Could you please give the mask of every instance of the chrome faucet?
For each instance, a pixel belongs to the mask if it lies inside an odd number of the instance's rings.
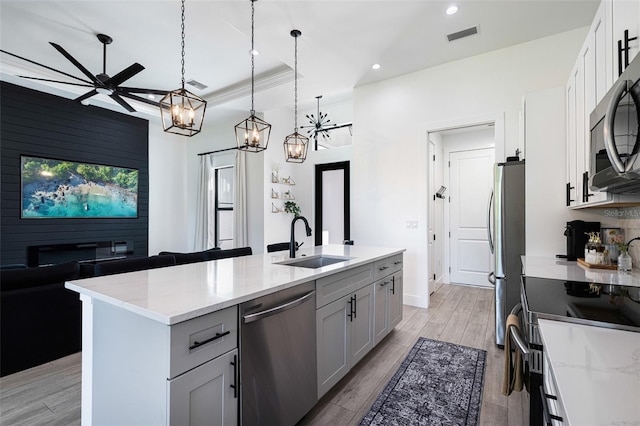
[[[295,258],[295,254],[297,247],[295,239],[295,225],[296,221],[300,219],[304,222],[306,230],[306,236],[312,236],[312,231],[310,227],[306,218],[302,216],[297,216],[292,220],[291,225],[291,234],[290,239],[289,252],[290,258]]]

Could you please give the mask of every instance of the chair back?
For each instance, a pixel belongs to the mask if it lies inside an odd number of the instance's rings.
[[[281,243],[276,243],[267,245],[267,252],[274,252],[286,250],[289,250],[290,246],[290,242],[283,242]]]
[[[154,256],[139,258],[130,258],[119,260],[108,261],[97,263],[95,266],[95,276],[109,275],[157,268],[176,265],[176,258],[172,255],[157,255],[159,256]]]
[[[243,247],[241,248],[226,249],[220,250],[210,251],[210,260],[214,260],[221,259],[244,256],[252,255],[252,251],[251,247]]]

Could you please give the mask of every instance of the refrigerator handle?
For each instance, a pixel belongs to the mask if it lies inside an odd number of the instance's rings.
[[[491,216],[493,201],[494,193],[493,189],[492,189],[490,194],[487,211],[487,227],[488,241],[491,254],[494,254],[494,246],[492,234],[491,223]]]

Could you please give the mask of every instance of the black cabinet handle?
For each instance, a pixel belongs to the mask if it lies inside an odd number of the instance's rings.
[[[383,281],[385,282],[381,282],[380,285],[382,287],[387,285],[391,282],[389,281]]]
[[[352,322],[354,317],[353,304],[353,297],[350,297],[349,302],[348,300],[349,308],[349,312],[347,315],[347,317],[349,317],[351,322]]]
[[[383,271],[389,268],[389,266],[385,266],[378,268],[379,271]]]
[[[238,396],[237,393],[237,384],[238,380],[237,371],[238,371],[237,364],[237,355],[234,355],[233,360],[230,364],[234,367],[233,376],[233,382],[234,383],[229,386],[234,389],[234,397],[236,400]]]
[[[219,333],[215,333],[217,334],[213,337],[203,341],[202,342],[194,341],[193,345],[189,347],[189,350],[192,350],[211,342],[219,339],[231,333],[230,331],[225,331],[227,332]]]
[[[588,202],[590,197],[594,196],[594,194],[590,194],[589,191],[588,184],[589,186],[589,178],[588,171],[583,172],[583,194],[582,198],[583,202]]]
[[[629,30],[624,30],[624,40],[618,40],[618,67],[619,77],[629,65],[629,52],[630,48],[629,43],[631,41],[637,40],[637,37],[629,38]],[[624,53],[624,61],[623,58],[623,51]]]
[[[557,399],[555,396],[546,394],[542,385],[541,387],[540,385],[539,390],[541,397],[543,412],[543,421],[545,426],[552,426],[552,420],[563,422],[563,418],[552,414],[550,414],[547,399]]]
[[[402,261],[396,261],[395,260],[394,265],[398,265],[402,263]],[[435,236],[434,234],[434,238],[435,240]]]
[[[354,319],[357,318],[357,298],[354,294],[353,299],[353,317]]]
[[[566,185],[566,206],[570,206],[570,203],[576,200],[571,199],[571,190],[576,188],[570,185],[572,184],[569,181]]]
[[[393,295],[395,295],[395,276],[393,276],[392,279],[392,286],[391,290]]]

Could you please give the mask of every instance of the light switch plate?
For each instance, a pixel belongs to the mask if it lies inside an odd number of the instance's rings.
[[[406,228],[411,229],[416,229],[418,226],[418,221],[412,220],[410,221],[406,221]]]

